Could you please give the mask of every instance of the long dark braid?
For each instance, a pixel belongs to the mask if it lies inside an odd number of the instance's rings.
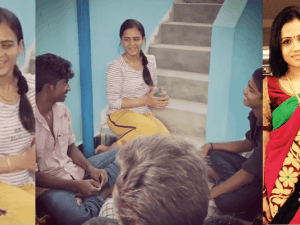
[[[144,66],[143,71],[143,78],[145,82],[148,86],[154,86],[150,73],[150,72],[147,66],[148,62],[147,58],[141,49],[140,54],[142,58],[142,65]]]
[[[20,95],[19,112],[19,117],[21,122],[23,126],[28,132],[33,133],[35,132],[35,121],[32,107],[28,99],[26,94],[28,91],[28,85],[26,80],[17,66],[15,64],[14,70],[13,72],[15,77],[18,79],[18,84],[17,82],[18,88],[18,94]]]

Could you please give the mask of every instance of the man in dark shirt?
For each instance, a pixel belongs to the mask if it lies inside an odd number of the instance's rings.
[[[210,162],[211,162],[208,169],[209,176],[216,181],[216,185],[211,189],[210,198],[215,200],[217,208],[223,213],[228,214],[256,209],[262,205],[262,122],[262,91],[263,69],[257,69],[253,74],[251,79],[249,80],[248,85],[244,90],[244,105],[252,109],[248,117],[250,124],[250,129],[246,134],[246,139],[240,141],[217,143],[207,143],[202,146],[200,153],[203,156],[209,156]],[[252,154],[248,159],[238,154],[244,152],[249,152],[253,150]]]

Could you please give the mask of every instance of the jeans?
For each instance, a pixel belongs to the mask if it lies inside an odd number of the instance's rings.
[[[247,210],[249,211],[254,209],[262,212],[262,209],[257,209],[257,207],[262,207],[262,187],[254,184],[250,183],[234,191],[227,193],[221,195],[214,199],[217,207],[221,212],[225,214],[229,214],[233,213],[240,212]],[[218,185],[225,181],[241,169],[242,169],[242,165],[247,159],[239,154],[225,151],[221,150],[210,150],[209,154],[211,165],[214,170],[221,178],[218,183]]]
[[[94,217],[97,217],[104,202],[100,195],[94,195],[86,197],[83,202],[81,206],[78,206],[75,200],[76,192],[65,190],[52,189],[43,193],[37,200],[37,208],[40,203],[45,209],[45,210],[51,217],[54,220],[59,224],[64,225],[68,224],[77,225],[81,225],[86,221]],[[108,175],[108,182],[109,186],[114,185],[118,174],[118,167],[115,161],[116,153],[117,155],[119,148],[111,151],[90,157],[88,159],[91,164],[97,168],[101,169],[105,169]],[[86,171],[84,179],[92,179]]]

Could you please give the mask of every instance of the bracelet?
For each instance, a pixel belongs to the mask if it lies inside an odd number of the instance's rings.
[[[9,157],[7,157],[7,162],[9,166],[10,170],[9,172],[12,172],[11,163]]]
[[[214,150],[212,142],[210,142],[211,146],[211,150]]]

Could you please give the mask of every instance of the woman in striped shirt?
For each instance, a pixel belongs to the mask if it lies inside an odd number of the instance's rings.
[[[34,133],[35,129],[33,109],[35,98],[35,80],[33,75],[22,75],[16,64],[18,56],[24,52],[24,48],[23,35],[21,25],[18,19],[13,13],[6,9],[0,7],[0,224],[35,224],[35,187],[33,179],[28,173],[35,170],[35,156]]]
[[[145,55],[141,49],[142,46],[145,42],[145,32],[141,23],[136,20],[128,19],[121,26],[119,34],[125,53],[109,64],[107,72],[107,97],[109,108],[107,113],[108,117],[108,124],[111,130],[120,137],[116,143],[109,147],[101,145],[95,150],[97,153],[110,150],[121,146],[125,143],[131,141],[139,135],[170,134],[167,129],[150,111],[148,107],[163,109],[168,105],[169,96],[163,91],[158,97],[154,96],[159,89],[157,85],[156,64],[154,55]]]

